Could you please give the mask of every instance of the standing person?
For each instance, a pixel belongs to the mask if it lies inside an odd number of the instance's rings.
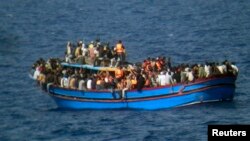
[[[80,40],[77,44],[77,46],[74,53],[75,57],[75,62],[78,62],[78,59],[79,61],[82,56],[82,49],[81,51],[82,46],[82,42]]]
[[[72,63],[73,53],[73,47],[70,41],[68,41],[66,49],[65,57],[65,61],[68,63]]]
[[[188,69],[188,71],[186,73],[187,76],[185,77],[187,77],[189,82],[190,82],[194,81],[194,77],[193,73],[191,69]]]
[[[170,71],[169,71],[167,72],[166,73],[165,77],[166,81],[166,85],[174,84],[173,83],[173,79]]]
[[[95,50],[94,43],[92,40],[91,43],[90,43],[88,48],[89,52],[88,50],[89,54],[88,52],[89,56],[90,64],[93,65],[94,65],[95,57]]]
[[[82,48],[81,46],[82,56],[85,57],[88,55],[88,51],[87,47],[83,41],[82,43]]]
[[[141,92],[141,91],[145,84],[145,78],[142,76],[143,75],[139,73],[137,76],[137,91]]]
[[[157,81],[158,79],[158,84],[161,86],[165,86],[166,84],[166,75],[165,77],[164,72],[160,72],[160,74],[158,76]]]
[[[119,59],[122,65],[125,60],[125,48],[121,40],[119,40],[114,49],[116,52],[118,57],[118,61]]]

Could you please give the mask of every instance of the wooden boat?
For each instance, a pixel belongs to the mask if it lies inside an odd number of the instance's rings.
[[[235,91],[235,86],[236,76],[230,76],[223,76],[211,78],[197,80],[183,84],[179,84],[150,88],[144,88],[140,91],[134,90],[129,90],[125,92],[124,97],[122,97],[122,90],[99,90],[101,91],[93,90],[83,90],[69,89],[51,85],[49,85],[47,89],[48,93],[55,101],[60,108],[77,109],[140,109],[151,110],[184,106],[198,103],[220,101],[233,100],[234,95]],[[79,67],[88,69],[99,70],[108,70],[112,71],[112,68],[95,67],[87,65],[67,64],[63,64],[64,66]]]

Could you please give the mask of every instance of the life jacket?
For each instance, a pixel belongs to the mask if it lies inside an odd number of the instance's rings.
[[[115,72],[115,77],[118,78],[124,77],[123,76],[124,74],[123,70],[119,69],[118,68]]]
[[[149,61],[146,62],[146,66],[145,70],[148,71],[151,69],[151,62]]]
[[[162,70],[162,66],[159,60],[158,62],[157,60],[156,65],[158,71]]]
[[[160,59],[159,61],[162,67],[163,66],[164,66],[165,63],[164,60]]]
[[[136,79],[132,79],[131,82],[131,88],[134,89],[135,88],[137,84],[137,80]]]
[[[123,53],[124,51],[123,45],[120,43],[119,42],[116,46],[116,52],[119,53]]]
[[[145,69],[147,65],[146,62],[143,62],[142,64],[142,68],[144,68]]]
[[[108,82],[111,83],[113,82],[113,78],[111,76],[108,78]]]
[[[137,84],[137,80],[136,79],[132,79],[131,82],[132,85],[136,85]]]
[[[147,87],[151,86],[150,85],[150,80],[148,79],[147,78],[144,86]]]
[[[101,80],[99,78],[96,83],[97,85],[101,85]]]

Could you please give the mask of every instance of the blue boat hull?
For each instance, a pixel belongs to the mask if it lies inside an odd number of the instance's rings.
[[[167,108],[178,107],[193,104],[207,102],[229,100],[233,100],[234,95],[235,91],[235,77],[224,77],[222,78],[217,78],[198,82],[187,84],[178,84],[180,85],[161,87],[148,89],[144,89],[140,92],[133,90],[126,93],[125,99],[121,99],[121,92],[99,91],[82,91],[72,90],[55,87],[49,87],[49,94],[55,101],[60,108],[75,109],[142,109],[151,110]]]

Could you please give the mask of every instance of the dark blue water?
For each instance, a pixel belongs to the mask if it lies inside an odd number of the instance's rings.
[[[0,141],[17,140],[32,140],[75,141],[82,140],[86,141],[113,140],[135,141],[146,140],[207,140],[207,124],[250,124],[250,100],[249,95],[250,77],[250,1],[244,0],[229,0],[225,1],[217,0],[194,0],[190,1],[184,0],[170,0],[160,1],[146,0],[141,2],[129,0],[124,1],[106,0],[89,1],[85,0],[45,0],[41,1],[27,0],[1,0],[0,5],[0,105]],[[232,102],[225,102],[202,104],[191,106],[164,110],[152,111],[115,110],[101,111],[90,110],[74,111],[58,109],[53,100],[37,87],[33,81],[29,79],[28,72],[32,63],[40,57],[47,58],[51,56],[56,57],[62,57],[68,40],[75,41],[83,39],[88,42],[98,37],[103,41],[109,41],[112,45],[119,39],[123,40],[129,54],[129,61],[138,61],[150,56],[154,57],[160,55],[171,56],[174,64],[185,62],[191,63],[208,61],[221,61],[228,59],[236,62],[240,70],[235,97]]]

